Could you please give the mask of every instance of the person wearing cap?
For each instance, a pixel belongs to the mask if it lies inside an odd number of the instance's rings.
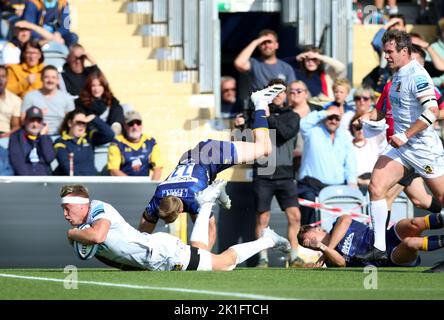
[[[142,133],[143,128],[141,115],[136,111],[128,111],[125,116],[125,121],[123,133],[117,136],[111,144],[108,150],[108,169],[111,176],[149,176],[152,170],[151,180],[160,180],[162,169],[162,163],[160,159],[160,152],[155,138],[149,137]]]
[[[94,151],[96,146],[102,145],[112,141],[114,134],[110,127],[101,119],[93,114],[87,115],[83,109],[78,108],[67,113],[63,121],[59,132],[61,136],[55,142],[54,147],[57,154],[58,166],[54,172],[58,175],[93,176],[98,174],[95,164]]]
[[[47,130],[47,126],[43,121],[43,113],[40,108],[33,106],[27,110],[22,128],[12,134],[9,141],[9,159],[14,171],[15,175],[39,176],[52,175],[50,164],[55,158],[55,153],[51,138],[46,134]]]

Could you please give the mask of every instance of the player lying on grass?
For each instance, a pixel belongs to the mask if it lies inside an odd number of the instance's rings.
[[[239,141],[224,141],[210,140],[202,141],[196,146],[183,154],[177,166],[167,179],[158,185],[152,198],[143,212],[138,229],[143,232],[153,233],[159,217],[167,223],[173,223],[181,212],[188,212],[194,222],[199,212],[199,207],[195,199],[195,194],[205,188],[212,183],[218,173],[234,165],[247,163],[264,156],[270,155],[272,151],[272,144],[270,138],[266,113],[269,104],[278,94],[287,88],[281,84],[275,84],[252,94],[251,99],[255,106],[253,126],[253,142]],[[209,250],[214,245],[216,238],[216,227],[215,218],[211,216],[209,232]],[[221,200],[222,204],[228,209],[230,205],[229,198],[225,196]]]
[[[70,229],[67,234],[69,241],[98,246],[95,257],[107,265],[124,270],[146,270],[159,271],[182,270],[215,271],[233,270],[237,264],[241,263],[260,251],[269,248],[277,248],[287,253],[291,250],[288,240],[280,236],[270,229],[264,230],[262,237],[257,240],[232,246],[220,254],[213,254],[205,249],[208,245],[208,226],[212,207],[225,187],[225,182],[217,181],[195,196],[201,208],[191,235],[191,245],[186,245],[178,238],[163,232],[151,234],[140,232],[128,224],[114,207],[109,204],[98,200],[90,200],[88,190],[82,185],[64,185],[60,191],[61,203],[65,219],[75,228]],[[89,228],[84,229],[76,228],[88,223]]]
[[[419,251],[433,251],[444,247],[444,235],[436,236],[420,236],[423,231],[431,229],[439,229],[443,228],[443,215],[440,213],[433,213],[426,216],[409,219],[402,219],[389,229],[386,233],[387,252],[389,259],[385,261],[380,261],[368,262],[355,257],[364,254],[372,249],[374,240],[374,232],[368,225],[354,220],[348,215],[343,215],[338,218],[334,224],[332,229],[329,233],[319,227],[310,225],[302,226],[298,236],[299,243],[312,249],[322,251],[323,255],[317,263],[312,266],[317,267],[321,266],[324,262],[329,266],[335,267],[364,266],[369,263],[380,267],[389,266],[404,266],[409,267],[418,266],[421,261],[419,255]]]

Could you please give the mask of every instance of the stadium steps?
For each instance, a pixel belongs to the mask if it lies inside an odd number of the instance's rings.
[[[209,121],[214,115],[214,99],[212,95],[198,94],[197,71],[185,70],[180,49],[168,49],[168,37],[162,34],[143,35],[140,31],[143,25],[153,24],[149,7],[151,2],[146,0],[144,4],[133,4],[135,2],[106,0],[71,0],[72,16],[72,30],[79,34],[80,42],[93,56],[106,75],[117,98],[123,103],[128,104],[143,115],[144,132],[155,137],[160,146],[164,161],[163,179],[174,168],[180,155],[189,147],[193,147],[199,140],[211,138],[229,139],[229,133],[215,130]],[[161,29],[166,27],[147,27]]]

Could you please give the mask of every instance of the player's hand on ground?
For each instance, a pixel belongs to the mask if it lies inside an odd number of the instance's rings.
[[[315,263],[314,264],[313,268],[320,268],[324,267],[325,261],[325,256],[323,253],[319,258],[317,262]]]

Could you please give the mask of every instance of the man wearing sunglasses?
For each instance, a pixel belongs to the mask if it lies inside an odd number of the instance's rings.
[[[111,144],[108,150],[108,169],[111,176],[149,176],[152,170],[151,180],[160,180],[162,168],[159,149],[155,139],[147,136],[142,133],[143,128],[141,115],[136,111],[128,111],[125,116],[125,123],[123,133],[117,136]]]
[[[304,146],[298,182],[299,197],[314,202],[321,189],[329,185],[340,185],[347,184],[353,187],[357,187],[357,167],[355,155],[349,131],[340,127],[341,116],[341,112],[339,108],[335,106],[330,106],[329,108],[321,111],[313,111],[301,120],[300,127],[300,131],[304,140]],[[314,209],[306,207],[301,207],[301,225],[310,224],[316,221]]]

